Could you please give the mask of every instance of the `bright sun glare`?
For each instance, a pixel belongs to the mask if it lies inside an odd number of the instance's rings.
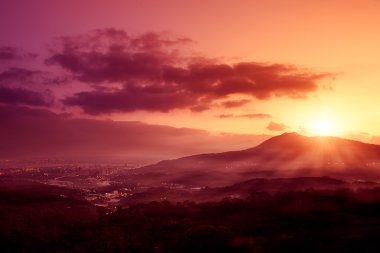
[[[336,125],[334,121],[332,119],[328,118],[318,118],[312,123],[310,127],[310,131],[315,135],[323,135],[321,136],[328,135],[332,135],[336,134]]]

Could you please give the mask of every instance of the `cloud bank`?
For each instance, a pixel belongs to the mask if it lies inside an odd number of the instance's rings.
[[[148,33],[138,36],[130,36],[124,31],[113,29],[101,29],[85,35],[73,37],[62,37],[46,63],[60,66],[78,80],[91,86],[92,90],[79,92],[62,100],[65,106],[79,106],[87,113],[95,115],[117,112],[130,112],[139,110],[167,112],[176,109],[189,109],[195,111],[209,110],[218,100],[229,98],[235,95],[244,95],[250,99],[230,101],[221,103],[223,107],[230,108],[243,106],[253,99],[266,100],[276,97],[305,98],[310,93],[319,89],[318,81],[332,76],[327,73],[315,73],[299,69],[293,65],[259,63],[255,62],[239,62],[232,65],[207,58],[197,58],[185,53],[186,45],[192,41],[187,38],[165,36],[164,34]],[[108,89],[103,87],[113,87]]]
[[[104,120],[74,119],[65,114],[58,114],[42,109],[33,109],[22,106],[12,105],[0,106],[0,118],[5,119],[0,126],[0,158],[10,158],[15,157],[19,158],[56,156],[64,157],[99,156],[119,156],[131,159],[149,158],[155,160],[161,160],[199,153],[226,151],[232,149],[242,149],[255,146],[269,137],[262,135],[250,135],[228,134],[214,135],[202,130],[187,128],[177,128],[165,126],[145,124],[140,122],[120,122]]]

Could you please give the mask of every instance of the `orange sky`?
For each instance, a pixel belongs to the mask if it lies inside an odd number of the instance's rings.
[[[95,117],[118,120],[137,121],[156,124],[204,129],[213,132],[223,132],[265,134],[276,134],[286,131],[310,132],[318,118],[328,119],[335,129],[333,134],[344,135],[370,141],[373,136],[380,136],[380,113],[377,109],[380,86],[380,73],[378,69],[380,65],[380,34],[377,30],[380,26],[380,2],[375,0],[365,0],[309,1],[305,0],[231,1],[98,1],[93,0],[71,1],[15,1],[5,0],[0,3],[0,44],[13,46],[44,56],[48,55],[47,47],[51,44],[54,37],[66,35],[70,36],[84,34],[94,29],[105,28],[113,28],[125,30],[129,34],[141,34],[147,32],[165,32],[176,35],[188,37],[194,41],[185,47],[186,53],[231,64],[238,62],[254,62],[293,65],[300,69],[316,73],[331,73],[334,77],[318,81],[319,90],[308,93],[306,99],[293,99],[286,96],[262,100],[250,97],[251,101],[243,106],[229,109],[216,107],[200,112],[193,112],[187,109],[176,109],[166,112],[138,111],[99,115]],[[243,115],[252,113],[271,114],[271,118],[249,118],[239,117],[221,118],[216,115]],[[56,88],[52,91],[58,98],[77,90],[77,88]],[[278,132],[266,129],[270,122],[287,126]],[[247,99],[247,95],[232,95],[230,99]],[[63,109],[59,102],[53,109],[57,111]],[[79,117],[93,117],[82,113]],[[73,108],[64,110],[81,110]]]

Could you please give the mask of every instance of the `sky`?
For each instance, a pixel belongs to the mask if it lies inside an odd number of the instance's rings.
[[[165,126],[171,129],[189,129],[207,132],[209,137],[196,137],[204,143],[216,136],[237,136],[238,141],[231,145],[237,148],[248,144],[241,140],[250,135],[253,145],[266,136],[276,135],[285,132],[297,132],[307,135],[335,135],[380,144],[380,112],[377,108],[380,89],[380,34],[377,29],[380,25],[380,2],[375,0],[361,0],[312,1],[307,0],[227,1],[195,1],[57,0],[1,0],[0,5],[0,104],[2,116],[2,135],[8,137],[8,142],[26,143],[31,140],[19,138],[12,128],[13,137],[9,137],[10,125],[22,122],[27,125],[33,120],[35,129],[18,129],[21,133],[29,132],[34,135],[48,123],[42,116],[59,118],[74,125],[77,120],[86,120],[87,124],[103,122],[121,123],[134,122],[156,127]]]

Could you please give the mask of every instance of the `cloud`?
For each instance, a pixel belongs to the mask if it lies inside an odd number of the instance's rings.
[[[253,113],[251,114],[247,114],[239,115],[239,117],[252,118],[271,118],[271,115],[269,114],[257,113]]]
[[[18,56],[16,48],[12,47],[0,47],[0,60],[2,61],[13,60],[18,59]]]
[[[3,104],[19,105],[40,106],[52,106],[54,101],[53,92],[45,87],[40,86],[42,85],[53,84],[61,84],[67,81],[67,80],[63,78],[44,71],[24,69],[25,68],[9,68],[0,73],[0,103]]]
[[[115,112],[128,112],[138,110],[167,112],[176,109],[190,109],[194,111],[211,109],[215,101],[241,95],[263,100],[275,97],[304,98],[310,93],[319,89],[318,81],[333,76],[327,73],[315,73],[299,69],[291,65],[258,63],[254,62],[241,62],[234,64],[221,63],[207,58],[195,58],[182,52],[186,51],[185,47],[191,40],[186,38],[169,36],[164,34],[148,33],[137,36],[130,36],[124,31],[113,29],[102,29],[85,35],[74,37],[62,37],[46,63],[58,65],[65,69],[76,79],[95,87],[111,85],[117,83],[123,86],[112,91],[95,89],[91,91],[81,92],[65,99],[64,104],[70,106],[80,106],[86,113],[97,114],[103,114]],[[222,106],[229,108],[241,106],[249,102],[249,99],[222,102]]]
[[[10,47],[2,46],[4,47],[0,47],[0,61],[8,61],[17,60],[30,59],[34,59],[38,56],[35,54],[22,52],[22,51],[14,47]]]
[[[216,116],[216,117],[224,119],[225,118],[232,118],[236,116],[233,114],[220,114]]]
[[[281,123],[270,122],[266,128],[267,130],[274,131],[284,131],[289,127]]]
[[[217,117],[222,118],[241,118],[258,119],[264,119],[271,118],[271,116],[270,114],[256,113],[251,113],[249,114],[243,114],[239,115],[231,114],[223,114],[217,115]]]
[[[246,99],[243,99],[239,100],[230,100],[222,102],[221,105],[226,108],[233,108],[242,106],[250,102],[252,100]]]
[[[45,71],[25,69],[26,68],[18,68],[12,67],[7,69],[0,73],[0,85],[9,85],[13,84],[22,85],[32,84],[53,85],[51,84],[57,85],[66,84],[69,80],[68,76],[62,75],[58,75]]]
[[[0,83],[21,82],[25,82],[33,78],[41,73],[41,71],[37,71],[29,70],[21,68],[10,68],[0,73]]]
[[[69,106],[72,105],[80,106],[87,114],[96,114],[113,112],[118,111],[123,112],[127,112],[139,110],[167,112],[175,108],[181,109],[190,107],[198,104],[195,98],[184,92],[168,87],[164,88],[160,87],[145,87],[128,85],[123,88],[123,89],[111,92],[98,91],[82,92],[78,93],[63,100],[64,104]],[[195,110],[201,110],[204,108],[192,108]]]
[[[0,104],[24,105],[39,106],[48,106],[52,104],[52,100],[51,96],[48,92],[44,94],[30,90],[21,88],[17,88],[1,87],[0,85]]]
[[[254,146],[267,139],[270,136],[258,135],[250,135],[228,134],[215,135],[202,130],[187,128],[176,128],[168,126],[146,124],[139,122],[120,122],[108,120],[72,119],[65,114],[58,114],[42,109],[33,109],[21,106],[0,105],[0,116],[2,120],[0,135],[0,158],[15,157],[26,158],[36,156],[42,157],[57,156],[61,157],[70,156],[78,157],[89,156],[122,156],[128,159],[150,159],[159,160],[201,153],[243,149]]]
[[[178,45],[182,45],[188,43],[191,39],[181,38],[169,39],[160,34],[152,33],[147,33],[139,36],[131,37],[125,32],[121,30],[111,29],[105,29],[101,30],[96,30],[86,35],[74,37],[61,37],[59,41],[61,48],[53,54],[50,58],[46,60],[46,64],[57,64],[74,74],[76,78],[82,81],[91,83],[114,82],[128,82],[136,79],[142,81],[156,81],[161,78],[163,69],[167,66],[173,66],[181,60],[177,55],[175,50]]]

